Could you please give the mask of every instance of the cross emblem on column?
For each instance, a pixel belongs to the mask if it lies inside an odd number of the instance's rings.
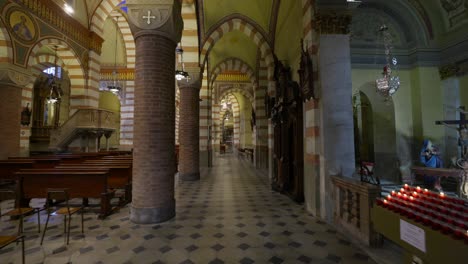
[[[155,19],[156,17],[151,15],[151,10],[146,11],[148,12],[148,15],[146,16],[142,16],[143,19],[147,19],[147,23],[148,25],[151,24],[151,19]]]

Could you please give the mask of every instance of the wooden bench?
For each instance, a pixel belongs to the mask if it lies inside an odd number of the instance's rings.
[[[109,191],[109,187],[108,182],[109,172],[101,171],[95,171],[77,172],[47,171],[49,172],[35,171],[24,171],[16,172],[18,179],[17,189],[19,194],[17,204],[24,204],[28,199],[39,198],[47,198],[47,188],[67,188],[70,196],[70,198],[101,198],[99,218],[104,218],[113,212],[110,202],[113,197],[114,193]]]
[[[411,185],[414,185],[416,181],[424,176],[432,176],[448,178],[453,178],[457,183],[456,191],[459,196],[463,193],[463,189],[466,183],[466,178],[464,170],[453,169],[439,168],[422,167],[416,166],[411,167],[412,174],[411,179]]]

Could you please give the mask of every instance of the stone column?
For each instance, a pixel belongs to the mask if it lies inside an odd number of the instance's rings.
[[[179,110],[180,112],[179,127],[179,179],[183,181],[194,181],[200,179],[199,166],[199,103],[199,94],[201,86],[201,77],[199,71],[194,71],[194,73],[189,72],[190,80],[182,80],[177,82],[180,92],[180,99]]]
[[[320,33],[319,42],[319,77],[321,85],[320,90],[320,109],[322,124],[322,154],[324,158],[324,167],[320,176],[321,216],[331,222],[333,217],[333,209],[332,184],[330,178],[333,175],[339,175],[351,177],[355,168],[354,138],[353,131],[353,110],[351,102],[352,94],[351,66],[349,32],[348,28],[351,21],[351,15],[345,10],[339,12],[335,9],[322,8],[317,15],[317,19],[318,29]]]
[[[139,0],[128,0],[127,2],[130,25],[136,43],[135,89],[133,173],[133,194],[130,218],[132,222],[144,224],[163,222],[175,217],[174,181],[175,163],[175,48],[180,39],[183,26],[180,1],[176,0],[161,0],[157,1]]]

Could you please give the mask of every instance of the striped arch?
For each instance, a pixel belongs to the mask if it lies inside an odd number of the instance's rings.
[[[243,19],[239,18],[233,18],[226,21],[219,26],[215,28],[210,29],[204,42],[202,46],[200,57],[200,63],[203,68],[206,63],[206,59],[210,51],[214,46],[218,40],[222,38],[226,33],[236,30],[238,30],[242,32],[252,40],[259,48],[261,55],[265,58],[269,65],[274,66],[273,52],[268,42],[268,38],[262,34],[263,31],[253,24]],[[273,74],[273,68],[271,72]]]
[[[136,48],[134,38],[129,25],[127,16],[123,15],[120,11],[115,11],[115,9],[112,15],[118,16],[119,17],[118,21],[117,26],[122,36],[124,45],[125,45],[126,57],[126,63],[127,68],[131,68],[131,69],[135,68],[136,52]]]
[[[256,77],[256,75],[253,69],[247,63],[242,60],[238,58],[227,58],[216,65],[213,69],[211,83],[213,84],[216,80],[217,76],[225,71],[238,71],[243,73],[247,75],[250,79],[253,85],[254,85],[259,82],[258,81]]]
[[[122,0],[103,0],[99,5],[95,11],[92,17],[91,22],[91,31],[95,32],[96,33],[102,37],[103,35],[104,23],[107,18],[121,1]]]
[[[11,63],[11,60],[13,57],[12,43],[9,35],[7,30],[4,26],[4,25],[1,19],[0,22],[0,63]]]
[[[240,88],[230,88],[226,90],[219,96],[220,100],[216,103],[220,104],[221,100],[228,94],[238,93],[246,97],[250,102],[253,108],[254,106],[254,97],[248,90]]]
[[[50,54],[37,54],[33,59],[32,70],[33,76],[36,77],[45,69],[49,67],[53,67],[55,64],[55,56]],[[57,66],[61,67],[63,72],[64,70],[68,75],[68,71],[67,67],[64,62],[59,56],[57,59]]]
[[[233,130],[233,139],[234,147],[235,147],[239,146],[240,140],[240,108],[239,103],[236,96],[232,93],[226,93],[223,98],[220,98],[220,101],[224,98],[228,100],[232,103],[233,119],[233,125],[234,123]],[[226,111],[227,110],[220,109],[219,116],[220,120],[220,124],[224,123],[223,122],[223,118]]]
[[[70,80],[71,85],[70,88],[70,109],[76,109],[82,106],[87,106],[86,102],[88,99],[99,101],[99,93],[98,88],[94,89],[87,89],[87,86],[85,78],[84,71],[76,53],[66,42],[58,39],[44,39],[36,44],[33,48],[28,61],[28,67],[31,68],[38,63],[37,59],[41,57],[39,53],[40,49],[44,46],[49,46],[58,45],[57,56],[63,61],[63,67],[67,70]]]

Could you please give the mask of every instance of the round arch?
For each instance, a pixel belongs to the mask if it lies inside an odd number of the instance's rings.
[[[233,146],[236,147],[239,145],[240,133],[240,108],[238,100],[236,96],[232,93],[226,93],[223,98],[220,98],[220,103],[222,99],[226,99],[230,101],[232,103],[233,121]],[[220,120],[219,120],[221,125],[223,122],[223,118],[225,114],[226,110],[221,109],[219,116]]]
[[[212,85],[216,80],[218,75],[224,72],[225,71],[237,71],[241,72],[245,74],[250,78],[252,85],[254,85],[258,83],[258,81],[255,73],[251,67],[247,63],[242,60],[238,58],[234,58],[230,57],[232,58],[227,58],[222,61],[216,65],[213,69],[211,83]]]
[[[13,53],[10,36],[1,19],[0,21],[0,62],[12,63],[11,62],[11,61],[13,57]]]
[[[67,42],[57,39],[48,38],[40,41],[34,46],[29,56],[28,63],[28,68],[33,68],[33,66],[38,64],[38,58],[41,58],[40,53],[40,49],[44,46],[51,46],[58,45],[59,47],[57,51],[57,57],[62,60],[62,66],[67,72],[70,79],[70,104],[72,109],[82,105],[81,100],[89,98],[93,98],[99,101],[99,92],[93,90],[89,91],[86,89],[87,85],[85,78],[85,74],[82,63],[80,62],[78,54],[69,46]],[[77,102],[73,102],[75,98]]]
[[[252,94],[250,94],[247,90],[239,88],[235,88],[233,87],[223,91],[223,92],[219,97],[219,102],[215,102],[218,104],[220,104],[221,100],[227,96],[225,95],[236,93],[236,92],[246,97],[250,102],[253,108],[254,100],[254,98]],[[237,98],[236,99],[237,101]]]
[[[269,44],[267,36],[262,35],[262,30],[252,23],[244,19],[235,17],[237,18],[232,18],[224,22],[220,25],[216,25],[210,29],[202,45],[200,57],[200,64],[203,69],[206,64],[206,60],[209,53],[219,39],[220,39],[227,33],[236,30],[242,32],[252,40],[259,48],[261,54],[265,59],[269,67],[274,65],[273,52]]]

